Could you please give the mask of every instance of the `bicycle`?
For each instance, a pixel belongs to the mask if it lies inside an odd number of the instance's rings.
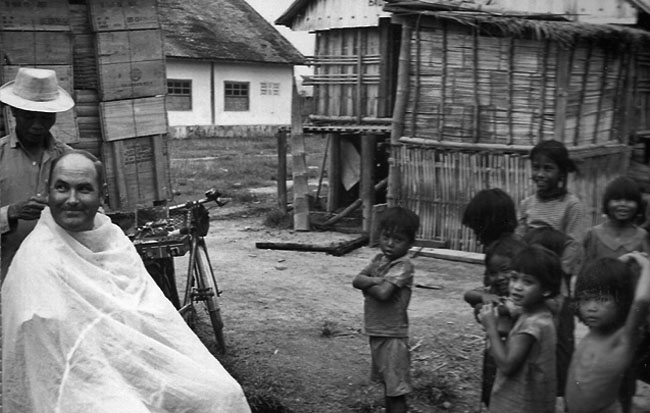
[[[169,207],[157,207],[136,211],[136,223],[146,219],[146,222],[136,228],[136,233],[131,239],[155,280],[165,295],[174,305],[190,327],[195,328],[199,317],[195,305],[201,301],[209,317],[220,353],[225,354],[226,348],[223,332],[223,323],[218,298],[222,293],[218,286],[204,238],[209,229],[209,213],[204,204],[213,201],[222,208],[230,199],[221,197],[220,193],[212,189],[205,192],[205,198]],[[187,269],[185,287],[182,302],[177,290],[173,259],[186,254],[190,252]],[[166,215],[161,218],[154,218],[162,214]],[[156,271],[153,266],[159,266]]]

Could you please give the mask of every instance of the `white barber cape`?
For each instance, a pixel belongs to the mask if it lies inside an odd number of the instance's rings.
[[[3,407],[5,412],[116,413],[165,412],[182,413],[225,412],[229,413],[250,412],[241,387],[209,352],[185,323],[148,274],[132,243],[105,215],[97,214],[93,230],[72,235],[57,225],[47,207],[35,228],[15,255],[2,289],[3,361]]]

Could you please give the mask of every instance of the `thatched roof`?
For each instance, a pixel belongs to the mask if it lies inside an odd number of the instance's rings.
[[[444,2],[437,2],[417,0],[387,0],[387,4],[383,9],[396,15],[415,16],[430,16],[434,18],[454,21],[460,24],[478,27],[483,31],[489,31],[497,35],[522,37],[542,40],[546,39],[558,42],[568,47],[579,41],[589,41],[610,49],[619,49],[626,45],[637,47],[650,47],[650,32],[643,30],[622,26],[606,24],[594,24],[573,22],[558,20],[547,20],[547,16],[515,15],[507,15],[500,13],[483,12],[473,10],[469,11],[456,7],[451,8]]]
[[[295,65],[305,64],[304,56],[268,22],[260,15],[244,0],[159,0],[158,4],[165,41],[165,53],[167,57],[198,59],[216,61],[267,63]]]

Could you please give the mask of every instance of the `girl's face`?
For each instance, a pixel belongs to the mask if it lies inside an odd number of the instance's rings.
[[[594,293],[583,293],[578,295],[578,308],[581,321],[591,329],[605,331],[618,326],[618,322],[619,316],[618,311],[618,305],[612,294]]]
[[[486,278],[489,286],[493,287],[497,294],[501,296],[505,296],[508,295],[509,289],[509,276],[511,272],[511,258],[503,255],[493,254],[487,262],[486,271]]]
[[[509,283],[510,297],[514,304],[518,305],[524,308],[532,308],[544,301],[544,295],[546,292],[537,278],[531,275],[514,271],[510,273]]]
[[[545,155],[539,154],[532,159],[532,178],[537,188],[537,192],[540,196],[553,195],[559,187],[559,185],[563,178],[563,176],[559,167],[554,161]]]
[[[386,257],[392,261],[405,255],[408,251],[412,244],[410,238],[404,233],[397,231],[390,232],[382,231],[379,241],[381,251]]]
[[[623,222],[628,222],[634,220],[637,214],[638,208],[639,206],[637,202],[632,200],[626,199],[610,199],[607,204],[607,210],[608,216],[612,219],[616,221]]]

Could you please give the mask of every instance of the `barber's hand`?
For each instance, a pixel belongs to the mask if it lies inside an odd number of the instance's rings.
[[[35,196],[25,201],[20,202],[10,205],[8,209],[8,217],[10,221],[21,219],[24,220],[35,220],[39,218],[42,210],[47,206],[47,199],[43,197]]]

